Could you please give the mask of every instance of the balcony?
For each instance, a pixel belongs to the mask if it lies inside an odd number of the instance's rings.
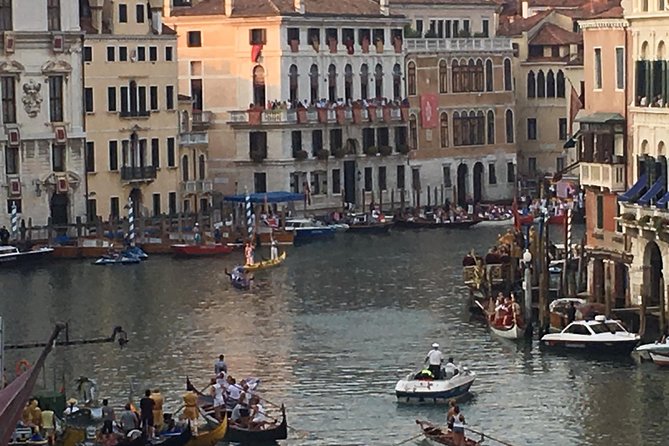
[[[214,114],[209,111],[194,111],[192,115],[192,126],[193,130],[198,131],[204,130],[208,129],[211,124],[213,123],[214,119]]]
[[[137,167],[133,166],[122,166],[121,169],[121,180],[128,182],[150,182],[156,179],[157,173],[155,166],[141,166]]]
[[[354,123],[362,124],[371,122],[386,123],[407,121],[408,109],[395,105],[377,106],[371,105],[366,108],[361,106],[326,108],[262,110],[264,109],[231,111],[229,115],[228,123],[233,126],[252,126],[265,125],[269,126],[325,123],[342,125]]]
[[[187,132],[179,134],[179,145],[183,146],[208,145],[208,132]]]
[[[605,188],[612,192],[621,192],[625,191],[625,164],[608,164],[580,162],[579,166],[580,170],[580,183],[585,186],[589,186]]]
[[[459,38],[455,39],[425,38],[411,38],[405,39],[405,47],[409,53],[427,53],[439,51],[512,51],[511,39],[498,37],[492,38]]]
[[[181,182],[182,187],[182,191],[187,194],[196,194],[209,193],[213,191],[213,180],[192,180],[192,181]]]

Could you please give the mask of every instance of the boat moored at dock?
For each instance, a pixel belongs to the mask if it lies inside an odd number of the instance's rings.
[[[571,322],[561,333],[551,333],[544,335],[541,339],[542,345],[550,348],[593,353],[616,354],[629,354],[634,350],[640,339],[639,334],[630,333],[617,321],[609,319],[602,315],[597,315],[594,320],[582,320]]]

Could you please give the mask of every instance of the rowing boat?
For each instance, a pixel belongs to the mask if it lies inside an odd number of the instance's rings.
[[[276,259],[265,260],[252,264],[248,265],[244,265],[244,271],[255,271],[272,267],[280,265],[286,259],[287,255],[285,251]]]
[[[437,446],[456,446],[456,440],[453,433],[434,425],[428,421],[416,420],[416,424],[418,424],[429,444]],[[476,441],[467,437],[464,444],[467,446],[480,446],[483,441]]]
[[[193,434],[191,438],[185,446],[213,446],[222,441],[226,434],[227,433],[228,423],[227,417],[223,417],[223,420],[212,429],[204,432],[200,429],[200,434]]]
[[[492,333],[502,338],[516,340],[523,338],[525,331],[525,327],[521,325],[517,324],[515,319],[511,325],[507,325],[495,324],[493,320],[494,318],[478,300],[475,300],[476,305],[478,306],[486,317],[486,320]]]
[[[205,244],[199,245],[175,244],[171,246],[171,247],[175,255],[179,257],[190,257],[213,256],[232,253],[233,248],[227,245],[221,244]]]

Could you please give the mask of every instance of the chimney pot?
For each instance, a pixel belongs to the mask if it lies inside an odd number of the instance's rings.
[[[529,5],[527,1],[523,1],[522,4],[522,17],[524,18],[528,18],[529,16]]]
[[[225,13],[227,17],[230,17],[232,14],[234,7],[234,0],[225,0]]]
[[[294,8],[297,13],[304,14],[305,12],[305,3],[304,5],[305,0],[294,0]]]
[[[379,2],[380,10],[380,14],[384,16],[388,16],[390,12],[389,9],[389,0],[380,0]]]

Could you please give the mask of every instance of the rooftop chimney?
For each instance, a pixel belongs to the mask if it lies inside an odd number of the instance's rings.
[[[234,0],[225,0],[225,13],[227,17],[230,17],[232,14],[234,7]]]
[[[522,3],[522,17],[524,18],[528,18],[529,16],[529,6],[528,1],[524,0]]]
[[[294,8],[297,13],[304,14],[305,12],[305,0],[294,0]]]
[[[381,0],[379,1],[380,9],[380,14],[384,16],[388,16],[390,11],[389,10],[389,0]]]

